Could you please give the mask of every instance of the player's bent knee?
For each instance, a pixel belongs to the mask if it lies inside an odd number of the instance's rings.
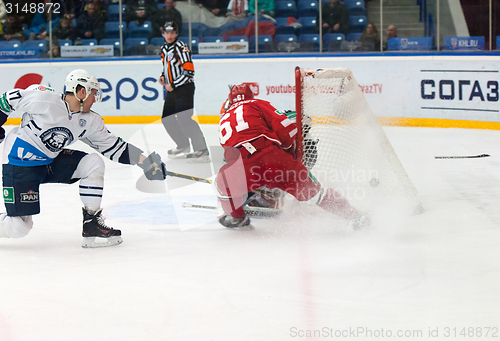
[[[23,216],[11,217],[4,215],[0,219],[0,237],[5,238],[21,238],[27,235],[31,230],[33,226],[32,216]]]
[[[96,153],[91,153],[93,154],[88,154],[83,157],[80,161],[74,174],[73,178],[104,178],[105,166],[104,160]]]

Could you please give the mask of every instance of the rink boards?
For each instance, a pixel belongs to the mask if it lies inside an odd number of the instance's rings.
[[[484,129],[500,129],[500,123],[498,103],[500,96],[499,78],[500,54],[392,54],[330,55],[300,55],[252,57],[240,56],[228,58],[204,57],[194,56],[196,75],[195,112],[200,123],[217,124],[222,103],[226,99],[229,85],[250,82],[257,97],[271,102],[280,109],[294,109],[294,70],[295,66],[316,68],[335,67],[347,67],[351,69],[372,110],[383,125],[438,127],[454,127]],[[161,115],[165,93],[157,80],[162,71],[161,60],[154,58],[132,59],[87,60],[68,60],[0,63],[3,81],[0,85],[0,92],[37,83],[49,85],[62,93],[66,74],[76,68],[84,68],[98,77],[103,91],[103,101],[94,106],[95,110],[103,116],[108,124],[156,123]],[[12,118],[8,123],[19,123],[19,118]]]

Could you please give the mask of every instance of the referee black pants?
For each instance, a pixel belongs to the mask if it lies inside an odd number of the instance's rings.
[[[162,122],[167,132],[176,144],[178,149],[190,148],[190,140],[194,151],[207,149],[206,142],[200,127],[197,122],[192,119],[194,103],[195,84],[191,82],[178,87],[172,91],[168,92],[164,103],[162,118]]]

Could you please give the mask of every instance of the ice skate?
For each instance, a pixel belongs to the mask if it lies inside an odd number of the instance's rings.
[[[83,228],[82,235],[83,239],[82,248],[92,248],[112,246],[122,244],[121,231],[107,226],[104,223],[104,219],[101,214],[103,210],[99,210],[93,214],[88,213],[84,207],[83,210]],[[102,237],[104,240],[100,241]]]
[[[359,212],[357,212],[349,222],[348,225],[351,229],[356,230],[363,228],[364,228],[370,225],[370,220],[368,216]]]
[[[250,224],[250,220],[249,216],[245,214],[243,217],[235,218],[229,215],[225,215],[220,218],[219,219],[219,223],[225,227],[230,228],[238,228],[242,227],[247,226]]]
[[[186,156],[189,159],[188,162],[193,163],[207,163],[211,161],[208,149],[204,149],[202,150],[196,151],[191,153],[187,153]]]
[[[177,148],[171,149],[167,151],[168,157],[168,158],[173,159],[177,159],[186,158],[187,154],[189,153],[190,149],[189,147],[185,148]]]

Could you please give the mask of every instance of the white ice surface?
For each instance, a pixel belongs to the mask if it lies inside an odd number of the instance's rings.
[[[220,226],[213,211],[180,207],[183,202],[215,206],[216,200],[210,185],[172,178],[148,188],[149,194],[136,189],[140,169],[107,161],[103,206],[108,225],[121,229],[124,242],[119,246],[97,249],[80,248],[82,217],[77,185],[42,184],[40,195],[42,213],[34,217],[34,228],[27,237],[18,240],[0,239],[0,341],[175,340],[343,340],[479,340],[500,337],[500,163],[500,131],[410,128],[384,128],[418,192],[425,210],[424,214],[412,215],[397,203],[374,212],[372,228],[354,233],[348,230],[342,220],[292,202],[280,220],[252,220],[253,229],[246,231],[227,230]],[[150,150],[156,150],[164,156],[173,145],[161,125],[137,126],[108,125],[110,130]],[[212,176],[211,164],[191,165],[182,160],[169,160],[168,170],[204,177]],[[203,125],[208,144],[213,146],[214,169],[220,165],[216,126]],[[489,158],[438,160],[434,156],[475,154],[491,154]],[[482,328],[482,336],[471,336],[469,327]],[[468,337],[460,335],[464,327]]]

